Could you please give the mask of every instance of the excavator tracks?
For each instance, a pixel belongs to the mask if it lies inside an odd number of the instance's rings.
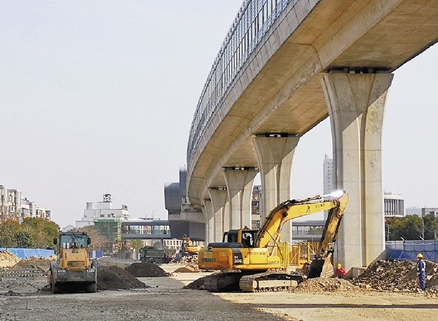
[[[210,292],[228,292],[239,291],[239,281],[243,274],[235,272],[231,272],[229,273],[222,273],[214,274],[204,281],[204,288]]]
[[[292,274],[280,272],[266,272],[262,273],[250,275],[246,275],[241,278],[239,282],[239,286],[242,291],[247,292],[256,292],[279,291],[284,291],[296,287],[300,283],[304,281],[303,277],[298,274]]]

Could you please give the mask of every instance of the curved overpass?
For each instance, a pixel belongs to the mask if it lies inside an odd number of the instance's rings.
[[[249,0],[244,2],[218,54],[203,90],[195,113],[190,133],[187,154],[188,171],[187,192],[192,204],[203,206],[212,198],[212,190],[219,190],[230,185],[223,170],[236,169],[259,171],[267,161],[262,149],[277,147],[258,141],[257,137],[295,137],[296,141],[289,144],[296,145],[300,137],[330,115],[333,135],[334,156],[338,171],[337,186],[347,189],[352,197],[348,208],[363,212],[370,208],[379,209],[383,204],[383,191],[379,191],[381,147],[380,143],[384,101],[392,79],[392,72],[436,42],[438,38],[438,2],[422,0],[342,0],[336,1],[318,0]],[[377,249],[383,244],[382,233],[373,231],[372,225],[383,224],[383,219],[366,221],[373,215],[358,215],[361,232],[369,239],[378,238]],[[294,145],[286,148],[282,160],[285,164],[281,170],[288,175],[286,167],[292,162]],[[375,204],[366,198],[381,194],[381,200]],[[361,264],[375,260],[375,252],[363,259]],[[283,183],[279,179],[273,184],[280,191]],[[346,151],[352,146],[360,152],[350,154]],[[267,195],[265,202],[275,204],[279,199],[271,201]]]
[[[225,181],[220,171],[222,167],[242,166],[257,167],[258,161],[251,137],[256,134],[268,132],[291,133],[301,136],[327,117],[328,113],[321,83],[321,73],[335,69],[358,68],[365,71],[369,68],[386,72],[393,71],[435,43],[438,37],[438,5],[432,1],[329,1],[278,1],[286,4],[283,9],[280,4],[275,19],[266,21],[260,31],[236,64],[230,54],[236,51],[236,43],[244,42],[244,37],[235,35],[246,32],[253,26],[243,21],[249,14],[254,21],[256,11],[264,7],[252,8],[258,1],[246,1],[228,34],[207,80],[194,117],[190,134],[187,157],[188,169],[188,194],[192,203],[201,204],[201,199],[206,196],[205,181],[211,186],[226,186]]]

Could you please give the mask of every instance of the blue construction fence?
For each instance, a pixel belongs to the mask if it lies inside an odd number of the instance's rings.
[[[20,259],[26,259],[34,257],[35,258],[48,258],[54,255],[55,251],[53,250],[43,249],[39,249],[17,248],[0,248],[0,251],[6,251],[6,250],[10,252]],[[91,258],[95,259],[99,258],[103,256],[103,252],[101,251],[90,251],[89,253]]]
[[[387,258],[389,259],[408,260],[412,260],[416,261],[416,257],[418,253],[422,253],[425,259],[438,263],[438,240],[424,240],[426,241],[418,240],[408,240],[403,241],[386,241]]]
[[[52,256],[55,254],[54,250],[42,249],[38,249],[18,248],[0,248],[0,251],[6,251],[6,250],[10,252],[20,259],[25,259],[34,257],[39,258],[47,258]]]

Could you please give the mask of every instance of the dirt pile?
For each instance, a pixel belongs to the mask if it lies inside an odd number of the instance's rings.
[[[125,267],[125,271],[131,274],[132,276],[137,277],[160,277],[169,276],[170,274],[166,272],[160,267],[157,265],[153,263],[145,262],[147,263],[134,263],[129,266]]]
[[[131,274],[125,270],[119,267],[115,266],[100,266],[98,269],[98,273],[97,282],[98,290],[112,290],[127,289],[144,288],[149,287],[146,285]]]
[[[19,269],[26,268],[26,269],[31,268],[37,269],[45,272],[49,270],[50,266],[50,262],[55,261],[56,261],[57,257],[55,256],[51,258],[36,258],[22,259],[11,268],[15,269]]]
[[[412,261],[384,260],[378,260],[369,265],[369,266],[361,275],[352,281],[353,284],[363,288],[369,288],[380,291],[396,291],[410,292],[419,290],[418,281],[416,271],[416,263]],[[427,277],[426,288],[431,291],[437,291],[433,288],[438,284],[438,274],[437,276],[438,266],[436,263],[430,261],[426,261],[426,273]]]
[[[187,265],[179,268],[174,271],[174,273],[178,272],[187,273],[195,273],[200,272],[200,270],[197,264],[189,264]]]
[[[0,251],[0,268],[4,268],[11,267],[18,263],[21,260],[12,253],[6,250],[2,250],[4,251]]]
[[[327,292],[335,292],[350,291],[354,290],[355,291],[359,291],[360,289],[358,286],[354,285],[349,281],[344,279],[334,278],[312,278],[300,283],[297,287],[292,289],[291,292],[302,293]]]

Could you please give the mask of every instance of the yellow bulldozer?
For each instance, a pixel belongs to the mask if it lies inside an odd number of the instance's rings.
[[[54,244],[59,244],[59,251],[57,260],[50,263],[50,269],[47,276],[51,289],[53,293],[70,292],[78,292],[82,291],[89,292],[97,292],[97,262],[90,260],[88,248],[92,241],[85,232],[61,232],[59,238],[54,238]]]

